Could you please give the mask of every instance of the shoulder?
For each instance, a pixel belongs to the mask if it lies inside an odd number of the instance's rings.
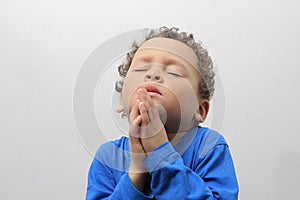
[[[115,169],[122,170],[125,166],[126,168],[126,161],[129,157],[128,141],[128,137],[120,137],[122,138],[113,141],[109,141],[101,145],[98,149],[96,153],[94,158],[107,166],[108,166]]]
[[[120,138],[112,141],[108,141],[101,145],[100,146],[97,151],[95,156],[97,157],[103,155],[103,153],[108,154],[106,153],[113,154],[121,150],[122,151],[126,151],[128,146],[128,138],[123,136],[123,137]]]
[[[210,151],[216,147],[220,145],[228,146],[228,145],[225,139],[220,133],[215,130],[205,127],[200,127],[199,125],[197,132],[197,134],[195,138],[198,144],[198,152],[199,158],[204,158],[207,154]]]
[[[203,127],[199,126],[197,130],[197,136],[195,137],[200,137],[202,142],[208,143],[212,143],[216,145],[221,144],[227,144],[226,140],[225,139],[222,135],[222,134],[215,130],[211,129],[207,127]]]

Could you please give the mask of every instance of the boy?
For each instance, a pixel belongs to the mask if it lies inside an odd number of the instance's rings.
[[[119,67],[119,72],[125,81],[116,84],[117,91],[121,92],[121,101],[117,112],[123,112],[128,116],[130,125],[129,137],[123,137],[118,140],[106,143],[100,147],[91,165],[88,177],[88,185],[86,199],[193,199],[221,199],[232,200],[238,198],[238,186],[231,156],[226,142],[222,136],[215,131],[197,125],[204,122],[209,110],[210,102],[214,89],[214,74],[212,70],[212,62],[206,50],[193,39],[193,35],[184,33],[178,33],[178,29],[174,28],[161,27],[158,31],[151,31],[144,42],[140,46],[134,43],[132,50],[127,56],[127,62]]]

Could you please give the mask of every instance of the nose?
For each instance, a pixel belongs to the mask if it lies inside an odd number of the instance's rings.
[[[161,74],[157,71],[155,72],[151,71],[153,72],[148,72],[145,76],[145,81],[151,81],[162,82],[163,80]]]

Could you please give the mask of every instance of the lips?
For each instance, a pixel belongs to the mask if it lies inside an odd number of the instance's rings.
[[[160,91],[159,92],[158,88],[153,85],[149,85],[145,86],[145,88],[146,90],[150,96],[154,95],[158,95],[156,94],[161,95],[162,95]]]

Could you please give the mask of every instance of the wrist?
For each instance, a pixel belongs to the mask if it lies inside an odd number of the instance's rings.
[[[143,192],[145,186],[148,179],[149,174],[147,173],[138,173],[128,172],[128,175],[131,182],[134,187],[141,192]]]
[[[166,135],[167,134],[158,134],[150,138],[143,139],[142,143],[144,144],[144,147],[148,155],[152,152],[158,147],[169,141]]]

